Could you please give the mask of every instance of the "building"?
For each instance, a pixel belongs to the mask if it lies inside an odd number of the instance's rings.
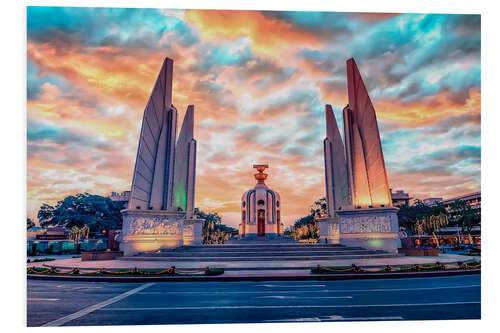
[[[47,230],[47,228],[35,226],[27,230],[27,240],[29,240],[36,239],[38,234],[44,234]]]
[[[427,205],[433,205],[438,203],[444,200],[443,199],[442,197],[437,197],[435,198],[427,198],[423,200],[423,203]]]
[[[404,205],[409,205],[409,202],[411,198],[408,193],[407,193],[402,190],[398,190],[395,192],[393,192],[391,187],[390,192],[392,201],[392,205],[395,207],[400,207]]]
[[[456,222],[456,215],[453,209],[453,203],[457,200],[464,201],[469,204],[471,208],[475,210],[480,214],[481,212],[481,193],[482,192],[478,191],[455,197],[444,200],[441,198],[428,198],[423,200],[424,203],[431,206],[433,205],[440,204],[444,206],[450,217],[450,222],[452,223]],[[451,227],[447,229],[451,230],[457,230],[458,226],[456,227]],[[475,228],[480,231],[479,227]]]
[[[120,193],[116,192],[113,191],[110,196],[107,197],[110,199],[116,202],[121,202],[123,206],[122,205],[123,209],[127,208],[130,196],[130,191],[124,191]]]
[[[478,191],[455,197],[444,200],[441,198],[427,198],[422,201],[428,205],[434,205],[438,203],[442,204],[448,212],[453,212],[452,207],[453,203],[457,200],[465,201],[470,205],[472,209],[481,210],[481,193],[482,192]]]
[[[239,233],[241,237],[257,237],[274,238],[280,235],[283,231],[283,225],[281,222],[281,208],[282,206],[279,194],[268,187],[264,182],[268,175],[263,172],[269,166],[260,164],[252,166],[257,169],[258,173],[254,175],[257,182],[255,187],[243,193],[241,201],[242,222],[239,226]]]
[[[463,195],[441,201],[440,203],[445,206],[445,207],[448,211],[452,211],[451,206],[452,205],[454,201],[459,200],[467,202],[471,207],[471,208],[480,210],[481,208],[481,192],[479,191]]]
[[[124,201],[128,202],[129,200],[130,195],[130,191],[124,191],[120,193],[116,192],[113,191],[109,197],[112,201]]]

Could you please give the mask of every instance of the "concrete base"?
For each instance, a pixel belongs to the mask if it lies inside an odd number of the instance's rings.
[[[398,233],[399,229],[397,216],[398,208],[393,207],[382,208],[372,208],[349,210],[341,210],[336,212],[338,220],[340,235],[340,244],[352,247],[361,247],[374,250],[383,250],[392,253],[397,253],[397,249],[401,247],[401,242]]]
[[[119,251],[96,251],[92,252],[82,252],[81,259],[83,261],[87,261],[106,260],[113,260],[117,258],[118,257],[123,257],[123,252]]]
[[[157,251],[161,249],[178,247],[183,245],[183,235],[185,212],[156,211],[154,210],[135,210],[127,209],[122,211],[123,219],[123,224],[120,245],[120,250],[124,252],[124,256],[131,256],[141,252]]]
[[[399,248],[397,253],[404,254],[407,256],[439,256],[439,253],[438,248]]]
[[[204,219],[191,218],[183,220],[183,246],[202,246],[203,236],[202,234]]]
[[[327,218],[322,218],[318,219],[320,237],[319,242],[321,244],[340,244],[340,238],[338,218],[325,217]]]
[[[244,236],[240,236],[240,240],[241,238],[246,239],[275,239],[278,237],[277,233],[265,233],[265,235],[263,236],[259,236],[255,233],[248,233]]]

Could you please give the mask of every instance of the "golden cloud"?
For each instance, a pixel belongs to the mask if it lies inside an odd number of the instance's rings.
[[[297,45],[306,46],[314,49],[324,45],[318,35],[297,28],[285,21],[264,16],[261,12],[255,11],[201,10],[187,10],[185,14],[186,20],[196,26],[204,38],[215,40],[222,38],[233,40],[239,38],[248,38],[252,49],[255,53],[274,56]]]

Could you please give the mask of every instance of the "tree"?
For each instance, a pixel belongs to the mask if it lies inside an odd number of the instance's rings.
[[[437,215],[429,215],[422,217],[416,221],[413,231],[418,233],[419,237],[424,233],[431,233],[443,227],[447,226],[449,222],[447,214],[441,212]]]
[[[206,213],[197,208],[196,207],[194,212],[197,217],[205,220],[203,224],[202,234],[203,238],[203,244],[222,244],[231,237],[232,234],[237,232],[237,230],[221,223],[222,219],[217,212],[213,213]]]
[[[430,206],[419,200],[415,200],[415,202],[411,205],[403,205],[399,207],[398,218],[399,226],[403,227],[407,230],[415,230],[417,221],[425,218],[431,216],[440,216],[443,214],[447,214],[445,207],[440,203]]]
[[[31,228],[35,227],[35,223],[33,222],[31,218],[27,217],[27,230],[31,229]]]
[[[453,217],[452,220],[462,227],[462,231],[466,232],[470,234],[472,229],[476,226],[480,226],[481,222],[481,215],[477,210],[472,208],[468,202],[461,200],[457,199],[451,204],[450,211]]]
[[[311,216],[306,216],[298,219],[291,230],[291,234],[294,238],[299,240],[302,239],[317,239],[319,236],[319,230],[317,224]]]
[[[194,215],[201,219],[204,219],[205,221],[212,222],[217,225],[220,225],[222,220],[220,216],[219,216],[217,212],[213,213],[207,213],[203,211],[198,208],[195,208],[194,213]]]
[[[300,218],[295,221],[293,228],[299,228],[305,225],[314,224],[314,218],[312,215],[308,215]]]
[[[328,208],[326,198],[322,197],[313,203],[310,208],[310,214],[302,217],[296,220],[293,226],[290,230],[290,234],[296,239],[315,239],[319,238],[319,229],[317,219],[323,216],[327,215]]]
[[[310,211],[311,215],[316,219],[327,215],[328,213],[328,206],[327,201],[325,197],[322,197],[314,202],[311,206]]]
[[[91,232],[98,232],[104,229],[121,229],[122,225],[122,216],[120,212],[122,208],[122,203],[113,201],[111,199],[97,195],[93,195],[88,193],[83,193],[73,196],[69,196],[58,202],[54,207],[44,203],[41,207],[38,213],[38,217],[41,226],[57,226],[67,228],[88,226]]]
[[[48,225],[51,225],[54,218],[54,214],[55,208],[52,206],[45,203],[43,203],[39,210],[37,215],[40,225],[40,226],[44,227]]]

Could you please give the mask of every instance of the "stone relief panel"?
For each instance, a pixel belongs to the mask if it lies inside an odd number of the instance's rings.
[[[390,216],[358,216],[354,217],[343,217],[340,222],[340,227],[341,233],[347,234],[366,233],[387,233],[392,232],[391,227],[391,221]]]
[[[129,235],[182,235],[182,220],[170,219],[170,220],[164,217],[128,217],[126,222],[124,226],[124,235]]]

